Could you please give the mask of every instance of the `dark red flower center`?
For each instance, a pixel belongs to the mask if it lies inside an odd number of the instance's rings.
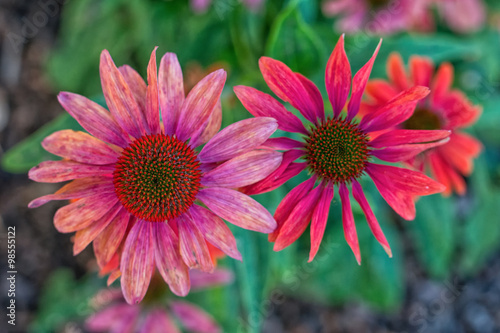
[[[329,180],[336,184],[348,182],[361,176],[365,168],[369,156],[368,151],[368,139],[366,135],[358,129],[357,124],[339,119],[327,119],[324,123],[314,129],[306,140],[307,144],[306,148],[307,152],[305,159],[306,159],[310,170],[322,179]]]
[[[121,203],[130,213],[139,218],[148,221],[155,222],[173,219],[185,212],[194,202],[200,187],[200,180],[201,174],[200,165],[196,158],[196,152],[185,143],[175,137],[160,134],[145,136],[131,143],[122,153],[116,164],[113,179],[116,193]]]
[[[427,109],[417,109],[410,118],[403,123],[403,127],[406,129],[421,130],[432,130],[441,129],[442,125],[441,120],[437,114]]]

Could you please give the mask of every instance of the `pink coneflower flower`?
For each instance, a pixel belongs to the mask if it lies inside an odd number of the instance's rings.
[[[282,158],[280,154],[269,150],[257,149],[277,128],[276,120],[269,118],[244,120],[229,126],[218,133],[221,121],[220,97],[226,77],[225,71],[219,70],[205,77],[185,97],[181,67],[175,54],[167,53],[162,57],[158,75],[154,50],[148,67],[148,84],[129,66],[116,67],[108,52],[104,50],[101,55],[100,70],[103,92],[110,112],[83,96],[65,92],[60,93],[58,97],[61,104],[90,134],[66,130],[53,133],[42,142],[44,149],[64,159],[60,161],[43,162],[29,171],[29,178],[41,182],[59,182],[73,180],[54,194],[41,197],[31,202],[28,207],[37,207],[51,200],[80,199],[57,210],[54,219],[55,229],[65,233],[75,232],[74,253],[78,255],[92,240],[98,264],[121,277],[122,288],[126,301],[133,304],[144,297],[155,266],[176,295],[186,295],[189,290],[188,267],[210,272],[214,269],[207,242],[217,247],[231,257],[241,260],[234,237],[221,218],[240,227],[266,233],[272,232],[276,226],[274,219],[258,202],[234,189],[251,184],[265,177],[278,166]],[[200,152],[194,149],[205,143]]]
[[[147,333],[160,332],[176,333],[181,332],[173,318],[175,318],[180,322],[181,326],[190,332],[203,333],[218,333],[222,331],[211,315],[192,303],[181,300],[173,295],[169,295],[168,290],[163,290],[161,282],[155,277],[152,284],[154,285],[147,294],[143,303],[131,305],[127,304],[123,298],[120,291],[115,289],[100,291],[93,299],[91,303],[100,310],[87,319],[85,325],[86,329],[91,332],[110,332],[131,333],[142,332]],[[233,277],[231,272],[223,269],[217,269],[211,274],[199,272],[195,270],[191,272],[192,290],[198,290],[208,289],[213,287],[230,283]]]
[[[409,23],[413,21],[411,15],[415,14],[413,0],[327,0],[323,2],[322,9],[325,16],[337,18],[336,25],[336,30],[351,33],[362,31],[369,32],[375,34],[390,34],[410,29]]]
[[[481,108],[473,105],[462,92],[451,88],[453,81],[453,66],[449,63],[442,63],[435,73],[433,61],[424,57],[415,56],[410,59],[409,65],[410,71],[406,73],[401,56],[394,52],[388,59],[387,68],[389,81],[377,79],[369,82],[366,90],[370,100],[363,105],[364,112],[372,112],[385,104],[401,92],[415,85],[430,87],[432,92],[429,96],[418,103],[415,111],[411,117],[398,125],[400,129],[415,130],[447,130],[451,132],[449,141],[445,144],[404,160],[410,165],[422,171],[429,169],[436,180],[446,186],[445,195],[450,195],[453,190],[462,195],[466,192],[466,186],[463,177],[471,174],[473,167],[473,159],[478,156],[482,148],[481,143],[473,137],[460,130],[471,125],[477,120],[481,112]]]
[[[372,163],[373,156],[388,162],[398,162],[409,158],[428,148],[438,145],[449,135],[449,131],[401,130],[392,130],[372,141],[371,132],[393,127],[409,118],[417,102],[429,93],[429,89],[424,87],[413,87],[399,94],[357,123],[354,118],[358,112],[362,96],[380,44],[367,64],[353,77],[351,97],[345,117],[341,114],[347,100],[351,86],[351,70],[344,48],[344,37],[342,36],[331,55],[326,68],[326,89],[333,108],[333,116],[326,117],[322,97],[317,87],[301,74],[292,72],[284,63],[263,56],[259,63],[264,79],[274,93],[297,109],[311,124],[307,129],[299,119],[271,96],[252,88],[243,86],[234,87],[236,94],[247,110],[256,117],[271,116],[278,119],[278,128],[284,131],[298,133],[304,136],[302,141],[286,138],[271,138],[263,145],[285,151],[281,166],[264,180],[243,189],[246,193],[261,193],[276,188],[302,171],[307,169],[311,177],[291,191],[280,203],[274,215],[279,227],[268,237],[274,243],[274,250],[279,251],[293,243],[304,231],[311,220],[311,248],[309,260],[314,258],[323,236],[335,186],[338,190],[342,204],[343,225],[346,239],[359,263],[361,259],[355,225],[351,209],[349,185],[356,200],[364,212],[373,234],[391,257],[391,249],[364,195],[359,179],[366,173],[370,176],[383,197],[392,208],[405,219],[412,220],[415,216],[414,196],[432,194],[445,190],[443,186],[419,172],[392,166]]]

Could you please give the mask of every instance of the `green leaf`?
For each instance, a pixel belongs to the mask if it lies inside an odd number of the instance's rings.
[[[293,70],[307,76],[309,74],[317,72],[322,67],[326,57],[323,45],[313,29],[307,24],[304,21],[301,14],[299,5],[300,1],[296,0],[291,2],[277,17],[272,26],[271,31],[266,48],[266,54],[270,57],[282,61],[286,64]]]
[[[416,247],[416,253],[430,274],[437,278],[446,278],[450,272],[453,264],[454,255],[455,251],[457,230],[459,226],[459,222],[454,213],[455,202],[454,198],[444,198],[439,194],[429,196],[421,197],[416,204],[417,215],[414,221],[405,221],[404,224],[409,230]]]
[[[67,112],[59,116],[55,119],[39,129],[34,133],[13,147],[4,154],[1,161],[1,166],[5,171],[13,173],[25,173],[31,168],[43,161],[51,159],[59,159],[57,157],[44,150],[41,145],[42,140],[47,136],[59,130],[71,129],[80,131],[84,129],[79,125],[75,119],[71,117]]]

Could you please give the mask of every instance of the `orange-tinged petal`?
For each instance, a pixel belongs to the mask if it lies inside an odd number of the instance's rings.
[[[176,219],[179,232],[179,247],[182,258],[188,267],[199,269],[202,271],[212,273],[215,268],[210,255],[207,244],[203,235],[196,225],[192,220],[191,216],[186,213],[180,216]]]
[[[158,134],[161,132],[160,121],[159,97],[157,77],[156,51],[158,47],[155,47],[151,55],[147,70],[148,82],[145,113],[146,121],[147,125],[148,133],[154,134]]]
[[[115,216],[111,222],[103,229],[95,239],[93,243],[94,252],[99,266],[102,267],[106,265],[117,251],[122,242],[131,218],[130,213],[123,207]]]

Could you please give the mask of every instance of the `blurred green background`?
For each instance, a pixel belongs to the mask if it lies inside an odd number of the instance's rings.
[[[324,240],[315,261],[308,264],[309,241],[308,230],[294,245],[276,254],[264,235],[233,228],[244,262],[223,259],[220,265],[233,269],[236,281],[228,286],[187,296],[212,314],[227,332],[262,332],[264,323],[273,315],[288,320],[277,311],[289,300],[339,309],[350,304],[361,304],[375,314],[408,316],[414,281],[430,281],[439,285],[458,279],[464,284],[482,274],[486,266],[500,256],[500,130],[500,35],[497,27],[487,22],[480,31],[460,36],[439,25],[434,33],[403,33],[385,37],[370,78],[385,78],[386,60],[390,52],[400,52],[406,62],[411,55],[426,55],[438,63],[449,61],[454,65],[456,72],[454,87],[463,90],[474,103],[483,105],[483,113],[478,122],[467,131],[482,141],[485,148],[475,163],[474,173],[467,179],[468,191],[467,196],[443,198],[439,195],[421,198],[417,204],[417,218],[410,222],[403,221],[394,214],[367,178],[362,185],[391,246],[394,257],[389,259],[371,234],[360,207],[353,205],[363,261],[358,267],[343,236],[340,201],[334,198]],[[102,102],[98,65],[100,51],[107,48],[117,64],[129,64],[144,77],[151,50],[158,45],[158,57],[167,52],[176,52],[180,61],[186,81],[195,83],[210,71],[222,67],[228,71],[228,79],[223,94],[223,127],[250,116],[235,97],[232,87],[241,83],[268,92],[258,68],[258,57],[265,55],[280,60],[313,80],[325,96],[324,73],[327,59],[339,37],[332,27],[335,20],[322,15],[319,1],[267,1],[259,11],[251,12],[236,0],[214,0],[206,13],[194,13],[187,1],[133,0],[70,0],[63,6],[56,42],[43,67],[55,95],[59,91],[76,92]],[[88,298],[105,284],[90,269],[85,273],[62,269],[56,271],[42,288],[30,328],[32,332],[59,332],[69,320],[78,323],[91,313]],[[41,148],[40,142],[46,135],[60,129],[80,129],[79,125],[60,108],[60,115],[31,135],[8,150],[2,157],[2,167],[6,173],[23,174],[33,165],[53,157]],[[346,50],[354,73],[369,59],[380,37],[360,33],[346,36]],[[286,193],[305,179],[299,176],[272,193],[256,196],[272,213]],[[490,1],[488,15],[495,15],[498,5],[496,1]],[[419,328],[410,322],[406,325],[394,326]]]

